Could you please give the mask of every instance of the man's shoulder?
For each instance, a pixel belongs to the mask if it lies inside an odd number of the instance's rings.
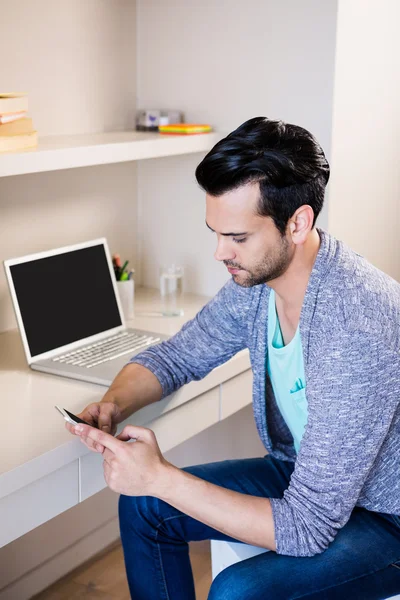
[[[373,309],[386,313],[393,309],[396,311],[400,310],[400,284],[386,273],[376,267],[364,257],[341,242],[337,242],[338,246],[337,256],[327,281],[327,289],[331,291],[336,289],[345,300],[353,305],[356,299],[362,307]]]
[[[399,340],[400,304],[400,284],[390,276],[373,265],[365,258],[338,240],[335,256],[321,290],[321,300],[329,308],[331,317],[348,330],[369,332],[384,336],[388,335],[391,339],[396,338],[396,344]]]

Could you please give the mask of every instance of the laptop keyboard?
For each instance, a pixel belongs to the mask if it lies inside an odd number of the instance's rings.
[[[153,344],[160,342],[160,338],[154,337],[147,335],[141,335],[131,332],[121,332],[113,336],[92,344],[54,358],[52,360],[59,363],[75,365],[90,368],[141,349]]]

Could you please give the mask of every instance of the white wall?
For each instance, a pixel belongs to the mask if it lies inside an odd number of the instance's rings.
[[[53,134],[80,133],[122,129],[134,124],[135,103],[136,67],[135,13],[135,0],[72,0],[61,2],[49,0],[16,0],[8,3],[0,23],[0,73],[1,91],[24,91],[28,93],[31,116],[40,136]],[[112,251],[116,251],[136,262],[136,162],[4,178],[0,178],[0,260],[102,236],[108,237]],[[0,274],[0,331],[16,327],[7,285],[2,268]]]
[[[400,200],[399,156],[400,134],[400,44],[398,33],[398,25],[400,21],[400,3],[396,0],[342,0],[339,4],[332,151],[332,176],[330,187],[329,229],[333,234],[342,239],[377,266],[395,278],[400,280],[400,260],[399,241],[400,215],[399,206]]]
[[[40,135],[85,133],[123,129],[134,124],[136,79],[135,74],[136,61],[135,18],[135,0],[72,0],[55,2],[51,0],[14,0],[2,5],[2,18],[0,23],[1,91],[23,91],[28,93],[32,117]]]
[[[261,115],[285,120],[308,128],[319,140],[329,157],[330,153],[337,0],[279,0],[224,0],[199,2],[194,0],[137,0],[138,74],[138,107],[183,109],[187,121],[209,122],[218,129],[228,132],[249,118]],[[188,290],[213,295],[226,280],[226,271],[213,260],[215,240],[204,224],[205,210],[204,199],[195,182],[194,171],[201,157],[188,157],[144,162],[139,165],[140,190],[141,248],[140,260],[142,281],[147,285],[157,287],[158,265],[166,259],[183,262],[186,269],[185,283]],[[327,227],[326,210],[319,222]],[[160,211],[163,219],[157,219]],[[174,251],[170,248],[174,239]]]

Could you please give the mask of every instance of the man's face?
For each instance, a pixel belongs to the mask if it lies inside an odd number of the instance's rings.
[[[214,256],[218,260],[224,262],[235,282],[243,287],[249,287],[271,281],[284,273],[291,262],[294,250],[288,236],[282,237],[271,218],[257,215],[256,211],[260,194],[259,183],[251,183],[218,197],[206,195],[206,223],[217,235],[217,249]]]

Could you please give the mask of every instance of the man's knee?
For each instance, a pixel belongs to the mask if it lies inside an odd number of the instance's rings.
[[[243,600],[243,598],[250,600],[251,596],[248,595],[245,582],[242,577],[236,563],[222,570],[213,581],[210,590],[208,597],[208,600]]]
[[[150,496],[144,496],[138,497],[121,495],[119,499],[119,504],[118,508],[120,525],[121,529],[131,529],[135,531],[157,527],[159,519],[157,503],[157,499]]]
[[[181,521],[186,516],[167,503],[151,496],[147,496],[133,497],[121,495],[119,499],[119,513],[120,529],[122,534],[131,532],[136,535],[140,535],[154,539],[177,539],[184,542],[185,535],[182,526]]]

